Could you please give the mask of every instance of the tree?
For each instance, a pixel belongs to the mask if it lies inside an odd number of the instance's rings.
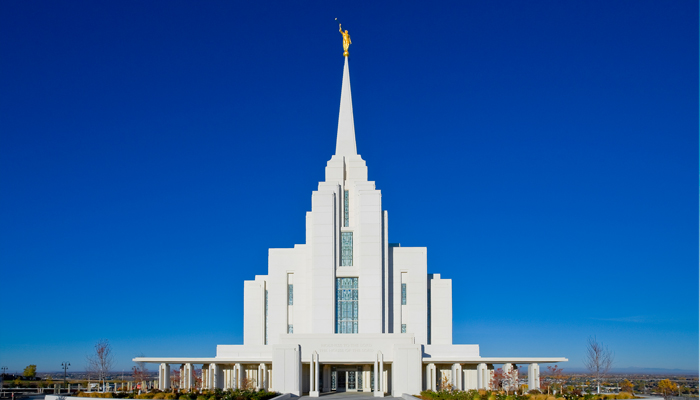
[[[86,357],[87,359],[87,371],[95,374],[102,383],[103,387],[104,387],[105,380],[111,369],[113,364],[113,357],[111,351],[111,347],[107,339],[101,339],[94,345],[95,353]]]
[[[23,376],[27,378],[35,378],[36,376],[36,365],[33,364],[26,366],[23,372]]]
[[[170,374],[171,388],[179,387],[181,378],[180,377],[181,373],[181,369],[173,369]]]
[[[594,375],[597,386],[597,393],[600,394],[600,387],[601,381],[608,373],[614,361],[614,354],[605,346],[601,343],[597,342],[596,337],[594,336],[589,337],[584,360],[584,364],[589,371]]]
[[[620,383],[621,391],[625,392],[634,393],[634,384],[627,379],[625,379]]]
[[[449,377],[445,374],[443,374],[442,377],[439,387],[439,391],[452,391],[453,389],[453,385],[452,385]]]
[[[134,382],[134,391],[138,383],[142,383],[148,380],[148,371],[144,363],[139,362],[137,365],[132,368],[132,374]]]
[[[555,391],[559,389],[560,393],[563,393],[563,385],[565,378],[563,374],[563,368],[559,368],[556,364],[555,366],[548,366],[547,368],[552,381],[553,381],[553,385],[551,385]]]
[[[507,396],[510,390],[517,391],[518,387],[518,381],[519,371],[517,366],[513,365],[510,370],[506,370],[502,372],[503,377],[502,386],[505,390]]]
[[[192,370],[192,385],[194,389],[201,388],[202,386],[202,371],[200,368],[196,368]]]
[[[490,385],[492,390],[496,391],[502,388],[505,379],[503,370],[502,368],[494,369],[491,379]]]
[[[658,389],[661,393],[664,398],[667,399],[673,395],[678,389],[677,384],[673,382],[668,379],[664,379],[658,382]]]

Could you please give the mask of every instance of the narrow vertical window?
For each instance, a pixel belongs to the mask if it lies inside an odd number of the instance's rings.
[[[341,266],[353,266],[353,232],[341,232]]]
[[[345,189],[344,194],[344,227],[348,227],[349,225],[349,191]]]
[[[407,304],[406,299],[406,283],[402,283],[401,286],[401,303],[402,305],[406,305]]]
[[[336,278],[336,333],[358,333],[358,278]]]
[[[287,318],[287,333],[293,333],[294,313],[294,306],[293,308],[294,300],[294,273],[287,273],[287,288],[288,292],[287,295],[287,299],[288,307],[286,308]]]
[[[401,333],[406,333],[406,324],[401,324]]]
[[[431,318],[432,311],[431,310],[432,305],[431,304],[431,289],[429,285],[428,289],[427,298],[427,338],[428,344],[431,344],[431,331],[432,327]]]
[[[264,315],[265,321],[265,323],[264,344],[267,345],[268,343],[268,291],[266,288],[265,293],[265,300],[264,298],[265,303],[264,307],[265,307]]]

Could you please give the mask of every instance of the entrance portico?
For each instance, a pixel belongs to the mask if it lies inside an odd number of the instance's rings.
[[[168,388],[170,366],[179,366],[181,370],[180,387],[187,389],[193,387],[193,372],[197,364],[202,364],[202,389],[223,389],[252,388],[294,393],[300,395],[307,393],[314,398],[325,392],[356,392],[371,393],[375,397],[408,393],[416,394],[423,390],[440,390],[445,383],[458,390],[481,389],[490,389],[495,366],[502,365],[507,369],[527,366],[529,389],[539,389],[539,364],[566,362],[567,358],[524,358],[482,357],[478,356],[478,345],[437,346],[413,344],[414,340],[411,334],[388,335],[350,335],[341,343],[337,343],[337,335],[295,335],[297,345],[252,347],[220,345],[215,358],[136,358],[136,362],[159,363],[159,387]]]

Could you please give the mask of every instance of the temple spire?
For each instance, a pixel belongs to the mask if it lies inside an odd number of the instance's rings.
[[[343,156],[356,155],[357,153],[355,137],[354,123],[350,83],[348,61],[348,57],[344,57],[345,61],[344,66],[342,87],[339,117],[337,135],[336,149],[335,154]]]

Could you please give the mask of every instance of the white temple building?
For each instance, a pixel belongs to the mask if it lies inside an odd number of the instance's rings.
[[[374,396],[416,394],[425,389],[437,389],[446,382],[460,390],[489,388],[495,363],[507,370],[527,364],[529,389],[539,388],[539,364],[569,361],[565,358],[481,357],[478,344],[458,345],[452,343],[452,280],[428,272],[426,247],[404,247],[389,242],[388,214],[382,207],[382,194],[369,179],[366,163],[357,152],[354,127],[348,57],[345,57],[336,148],[325,169],[325,179],[312,194],[311,211],[306,213],[306,243],[289,248],[269,249],[268,273],[244,282],[244,343],[240,345],[218,345],[214,358],[138,357],[133,361],[159,364],[159,388],[170,388],[170,368],[181,368],[180,388],[192,388],[192,370],[201,364],[203,388],[237,388],[246,380],[260,388],[297,395],[318,396],[321,392],[342,391],[374,392]]]

